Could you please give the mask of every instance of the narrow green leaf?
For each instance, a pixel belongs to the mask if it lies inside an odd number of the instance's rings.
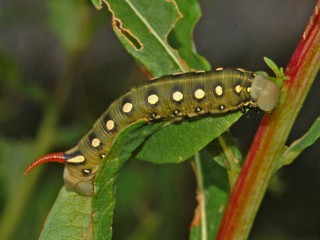
[[[242,163],[243,159],[242,153],[240,151],[237,147],[234,141],[230,132],[226,131],[215,140],[207,146],[207,150],[213,155],[213,159],[221,166],[227,169],[228,170],[234,171],[238,171]]]
[[[296,158],[297,158],[300,153],[306,148],[310,146],[316,142],[319,139],[320,135],[320,117],[318,117],[312,125],[311,127],[306,134],[305,134],[299,139],[293,142],[287,149],[284,153],[282,159],[282,164],[281,166],[289,164]]]
[[[279,72],[280,70],[279,68],[274,61],[266,57],[263,58],[265,62],[268,66],[275,74]]]
[[[51,210],[46,220],[45,225],[46,226],[43,230],[41,234],[40,239],[47,240],[65,239],[72,240],[81,240],[85,239],[89,240],[92,235],[90,231],[91,227],[89,227],[91,223],[91,197],[85,197],[73,192],[66,191],[64,187],[63,187],[60,192],[58,197]]]
[[[312,125],[311,127],[305,135],[301,138],[297,140],[290,146],[289,150],[291,151],[300,152],[304,150],[306,148],[312,145],[320,136],[320,117],[318,117]]]
[[[173,48],[177,49],[181,57],[186,60],[191,69],[198,70],[210,70],[210,64],[206,60],[206,59],[196,53],[196,48],[193,39],[193,32],[196,24],[201,16],[201,11],[200,6],[197,0],[191,0],[187,1],[183,0],[176,0],[179,9],[183,16],[176,24],[169,36],[169,42]]]
[[[227,169],[229,180],[230,187],[232,188],[237,179],[239,173],[241,169],[243,158],[242,154],[235,144],[230,133],[226,131],[206,147],[206,148],[212,155],[214,160],[221,166]]]
[[[218,165],[212,158],[208,151],[204,150],[200,152],[200,158],[195,161],[197,171],[196,175],[199,189],[197,193],[198,205],[193,222],[191,227],[190,240],[207,239],[215,239],[223,214],[228,198],[229,193],[228,178],[225,169]]]
[[[286,80],[286,75],[285,77],[284,71],[282,67],[279,68],[276,63],[272,60],[266,57],[263,58],[263,59],[270,69],[274,72],[275,76],[276,77],[268,77],[269,80],[273,81],[281,88],[282,85],[284,80]]]
[[[114,184],[117,176],[124,162],[130,158],[134,150],[150,135],[159,129],[164,124],[160,123],[152,125],[146,125],[144,121],[141,120],[132,125],[129,126],[124,130],[119,133],[112,146],[112,147],[100,166],[99,170],[95,179],[95,191],[92,203],[92,210],[94,214],[94,239],[112,239],[112,227],[113,214],[115,203],[115,188]]]
[[[205,147],[208,143],[228,129],[228,128],[243,115],[239,112],[232,113],[218,116],[211,116],[195,119],[185,120],[181,122],[173,124],[162,129],[154,134],[146,140],[136,157],[138,159],[160,164],[167,163],[176,163],[181,162],[189,158],[198,151]]]

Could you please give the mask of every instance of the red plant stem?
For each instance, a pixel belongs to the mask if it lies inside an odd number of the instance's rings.
[[[218,240],[236,240],[247,239],[260,204],[266,191],[270,179],[275,172],[281,165],[281,156],[284,150],[286,141],[296,118],[319,69],[320,63],[320,19],[318,10],[320,7],[320,0],[317,3],[313,13],[303,35],[294,52],[286,69],[285,74],[288,78],[284,83],[282,91],[282,97],[278,107],[272,114],[266,114],[261,123],[257,132],[250,150],[246,158],[245,163],[230,196],[226,209],[217,237]]]

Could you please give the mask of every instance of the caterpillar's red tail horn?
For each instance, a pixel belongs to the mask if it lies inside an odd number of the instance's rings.
[[[37,166],[42,164],[45,163],[50,162],[54,162],[65,163],[64,153],[62,152],[58,152],[56,153],[51,153],[43,156],[37,159],[28,167],[24,173],[24,175],[26,175],[33,169]]]

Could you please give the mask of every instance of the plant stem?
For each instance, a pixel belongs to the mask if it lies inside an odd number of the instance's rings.
[[[207,240],[207,225],[206,206],[206,202],[205,189],[203,179],[203,174],[201,164],[200,154],[198,151],[194,156],[195,168],[197,183],[198,190],[198,194],[200,194],[201,195],[199,205],[200,203],[201,219],[201,240]]]
[[[241,168],[240,164],[241,160],[237,159],[232,150],[230,145],[229,145],[225,136],[226,132],[218,137],[219,142],[225,154],[227,159],[226,162],[227,162],[229,167],[230,167],[227,172],[229,180],[230,189],[232,189],[236,181]]]
[[[318,11],[320,7],[320,0],[319,0],[302,37],[294,52],[284,74],[289,78],[284,83],[282,91],[282,97],[278,107],[272,114],[266,114],[261,123],[249,152],[246,158],[245,163],[237,181],[231,193],[229,200],[218,234],[217,239],[235,239],[239,240],[243,239],[247,239],[255,217],[268,185],[271,177],[280,166],[280,157],[284,150],[286,141],[295,120],[319,69],[320,59],[320,19]]]

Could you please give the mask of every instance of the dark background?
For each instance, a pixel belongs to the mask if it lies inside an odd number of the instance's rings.
[[[88,1],[89,21],[94,22],[95,29],[91,35],[91,39],[72,61],[54,33],[48,26],[49,1],[29,0],[0,0],[0,67],[2,72],[7,66],[1,61],[8,58],[14,67],[13,74],[17,74],[23,83],[38,86],[49,96],[53,95],[57,80],[69,69],[73,79],[71,87],[63,104],[59,129],[76,129],[60,145],[54,146],[52,150],[64,150],[73,145],[90,127],[110,103],[132,86],[143,82],[146,78],[139,70],[131,57],[120,44],[112,30],[110,20],[111,16],[105,10],[97,11]],[[198,52],[210,62],[212,67],[239,67],[250,70],[268,70],[262,59],[265,55],[272,59],[280,66],[286,66],[308,20],[316,1],[312,0],[263,0],[247,0],[207,1],[201,0],[203,16],[196,27],[194,37]],[[196,203],[195,198],[195,178],[189,163],[176,165],[158,166],[132,160],[123,170],[118,181],[118,195],[114,227],[115,239],[144,239],[140,236],[152,236],[145,239],[186,239]],[[319,141],[311,147],[305,150],[294,163],[280,170],[272,183],[259,212],[250,239],[320,239],[320,180]],[[2,141],[18,144],[22,141],[31,143],[35,137],[42,120],[43,109],[21,91],[7,85],[11,78],[1,78],[0,83],[0,134]],[[51,163],[46,168],[32,195],[32,200],[27,200],[25,210],[18,223],[13,239],[34,239],[39,233],[43,220],[62,184],[62,167]],[[319,79],[317,79],[306,101],[289,138],[288,144],[305,133],[320,113],[319,98]],[[243,118],[233,126],[231,130],[238,145],[245,155],[262,116],[252,113],[249,119]],[[15,188],[14,184],[8,187],[6,178],[13,170],[0,163],[0,191],[0,214],[4,209],[7,199],[6,188]],[[9,161],[32,161],[22,158]]]

